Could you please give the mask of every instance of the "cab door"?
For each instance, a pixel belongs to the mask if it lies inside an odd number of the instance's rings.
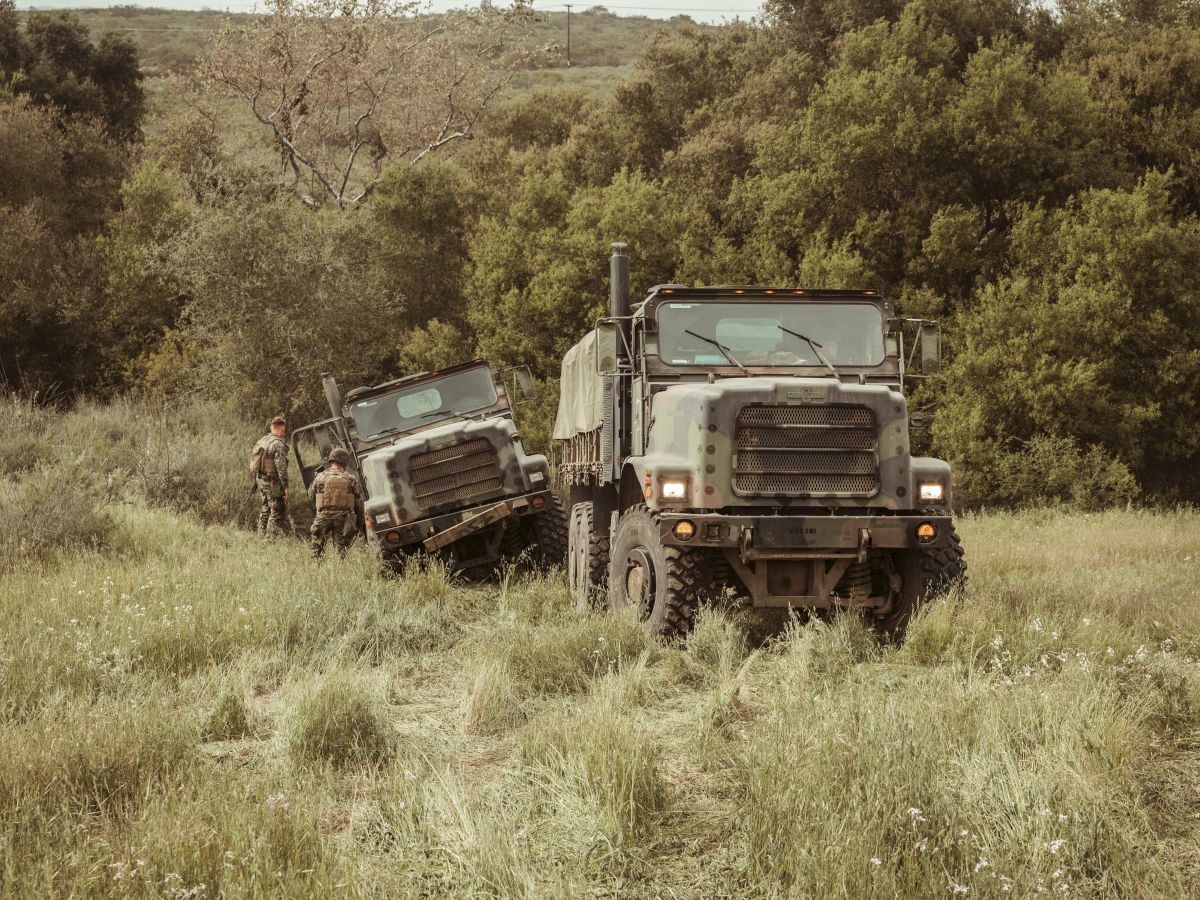
[[[336,448],[345,448],[350,455],[351,462],[347,469],[355,474],[366,493],[365,487],[353,448],[345,446],[339,435],[339,420],[331,418],[296,429],[291,433],[291,446],[306,490],[316,477],[325,467],[329,454]]]

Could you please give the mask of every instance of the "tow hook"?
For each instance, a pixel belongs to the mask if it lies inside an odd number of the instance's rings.
[[[858,538],[858,544],[857,563],[861,564],[866,562],[871,544],[871,534],[869,528],[863,527],[859,529]]]

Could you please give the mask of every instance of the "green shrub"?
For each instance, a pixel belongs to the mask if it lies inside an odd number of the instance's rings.
[[[41,467],[19,478],[0,481],[0,520],[6,524],[0,532],[0,570],[24,560],[45,557],[57,549],[80,550],[102,546],[110,537],[114,527],[111,518],[102,510],[75,472],[65,468]]]

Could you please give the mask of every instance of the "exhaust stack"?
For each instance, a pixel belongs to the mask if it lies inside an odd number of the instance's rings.
[[[334,377],[329,371],[321,374],[322,385],[331,413],[334,418],[340,419],[343,415],[342,406],[342,401],[339,389]]]
[[[621,243],[613,243],[610,270],[611,291],[610,314],[614,317],[626,317],[630,315],[630,298],[629,275],[630,269],[627,244]]]

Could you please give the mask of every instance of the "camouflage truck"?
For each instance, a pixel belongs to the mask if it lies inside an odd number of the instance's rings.
[[[564,356],[556,431],[559,477],[570,491],[568,569],[572,589],[583,603],[605,597],[612,608],[634,605],[651,634],[670,637],[689,631],[699,602],[728,590],[757,607],[865,610],[881,632],[899,637],[918,602],[966,573],[961,545],[951,517],[951,470],[945,461],[911,455],[904,336],[910,334],[909,379],[919,359],[926,374],[936,372],[941,350],[936,322],[898,319],[891,304],[873,291],[658,285],[631,311],[625,245],[615,244],[611,264],[611,314]]]
[[[305,486],[312,482],[335,446],[347,449],[367,496],[364,505],[368,541],[378,550],[385,572],[397,572],[411,554],[423,551],[448,558],[456,570],[479,574],[490,570],[498,560],[532,547],[539,560],[554,564],[564,561],[566,545],[566,518],[551,488],[547,457],[523,450],[503,373],[483,359],[348,392],[343,400],[334,377],[327,372],[321,377],[332,417],[296,430],[291,441]],[[508,370],[526,398],[532,396],[533,384],[526,369]]]

